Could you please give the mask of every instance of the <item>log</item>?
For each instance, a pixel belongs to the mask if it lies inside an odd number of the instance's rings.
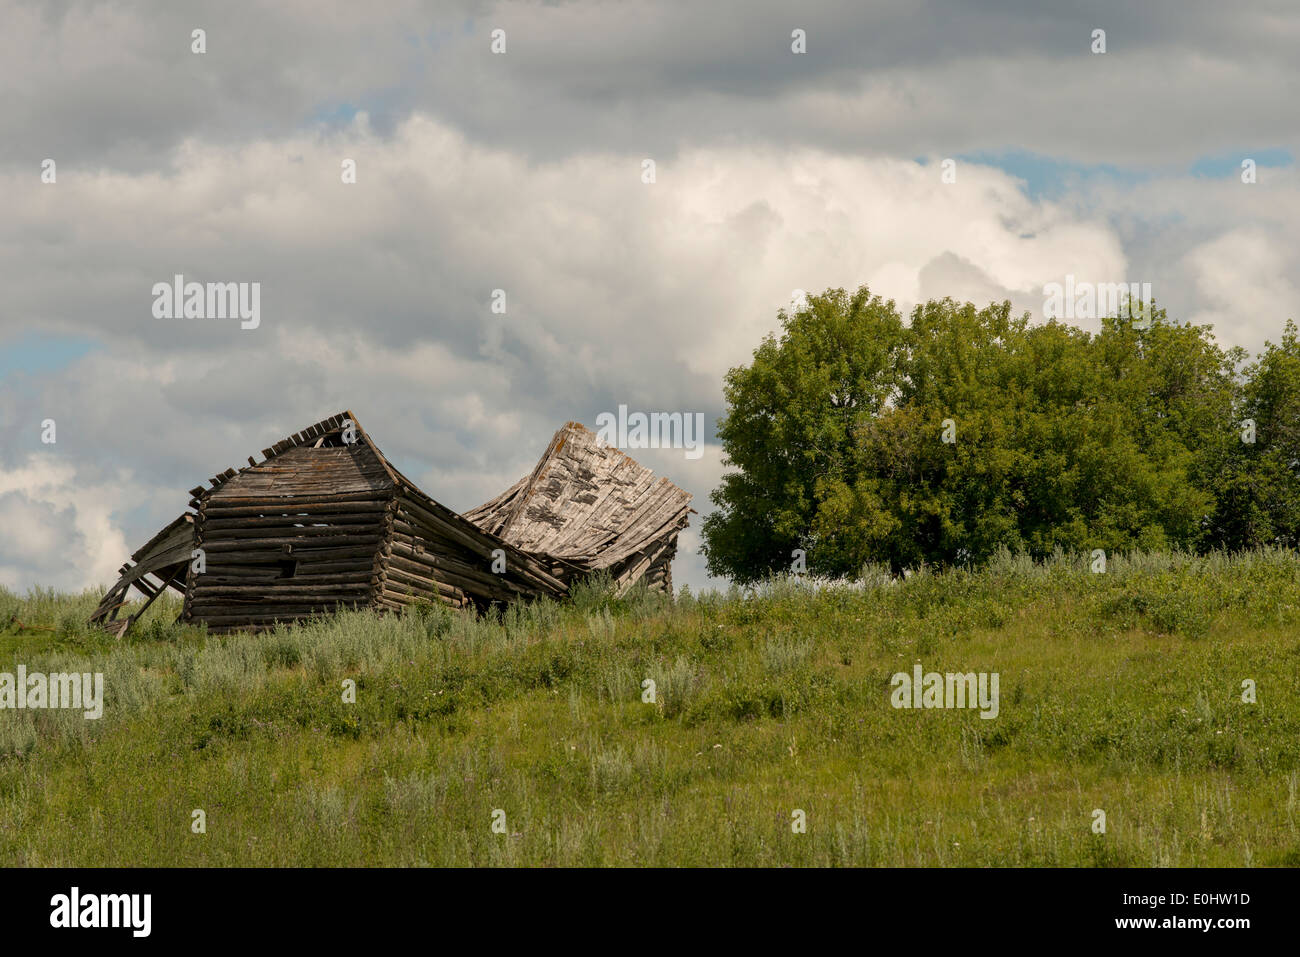
[[[309,487],[304,492],[294,493],[287,488],[279,489],[268,489],[259,493],[247,494],[236,494],[225,490],[218,496],[209,496],[207,503],[215,508],[259,506],[265,508],[282,508],[292,504],[296,508],[299,501],[309,501],[318,505],[352,503],[373,503],[378,500],[391,498],[391,492],[384,490],[345,491],[332,493]]]
[[[208,532],[215,530],[233,530],[238,531],[264,529],[309,527],[334,527],[350,529],[360,526],[380,527],[381,523],[377,514],[340,513],[327,515],[301,515],[295,514],[277,515],[240,516],[232,518],[205,518],[204,529]]]
[[[197,588],[203,592],[214,586],[235,586],[249,588],[255,588],[275,583],[292,583],[304,587],[320,585],[332,585],[364,583],[369,584],[373,578],[370,572],[363,570],[353,572],[316,575],[304,575],[261,577],[209,573],[201,576]]]
[[[294,537],[278,537],[258,539],[245,539],[205,541],[202,547],[206,552],[234,552],[256,548],[266,548],[273,551],[280,546],[294,546],[292,554],[297,554],[298,547],[308,543],[336,549],[345,548],[368,549],[372,551],[381,543],[381,536],[376,534],[342,535],[304,538]]]
[[[210,568],[215,564],[263,564],[289,559],[296,559],[300,562],[337,561],[355,558],[356,564],[369,567],[378,544],[378,539],[374,544],[366,546],[316,546],[315,542],[292,546],[292,550],[284,545],[257,550],[237,551],[221,548],[217,549],[215,558],[209,555],[207,564]]]
[[[383,533],[378,523],[368,522],[364,524],[294,525],[284,519],[274,527],[235,527],[213,528],[205,522],[203,529],[204,538],[206,542],[249,540],[268,540],[275,537],[290,538],[314,538],[379,536]]]
[[[278,582],[231,585],[200,584],[195,593],[194,601],[205,601],[217,596],[246,598],[250,600],[333,600],[337,595],[364,596],[370,589],[370,578],[361,583],[316,584],[299,587],[291,587],[295,579],[283,579]]]
[[[222,498],[208,502],[207,516],[221,518],[245,516],[259,516],[268,513],[303,513],[327,515],[340,513],[367,514],[372,515],[384,512],[388,506],[388,502],[371,499],[348,502],[330,502],[310,500],[299,501],[288,499],[276,500],[254,505],[232,505]]]

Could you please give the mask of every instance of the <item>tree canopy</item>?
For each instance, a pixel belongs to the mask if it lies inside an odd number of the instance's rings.
[[[809,573],[853,576],[869,561],[895,568],[983,561],[1001,547],[1042,557],[1054,550],[1229,549],[1300,542],[1300,344],[1293,324],[1248,367],[1243,350],[1222,350],[1207,327],[1172,321],[1162,309],[1149,309],[1150,324],[1111,317],[1093,334],[1057,320],[1035,325],[1004,302],[981,309],[947,299],[920,304],[905,323],[895,306],[862,287],[852,294],[837,288],[809,298],[806,308],[779,314],[782,335],[765,337],[748,365],[730,370],[725,381],[726,412],[718,427],[729,470],[711,497],[717,508],[703,523],[704,549],[710,572],[747,582],[791,568],[794,551],[803,550]]]

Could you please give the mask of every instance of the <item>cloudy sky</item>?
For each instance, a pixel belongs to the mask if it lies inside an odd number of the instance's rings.
[[[1294,2],[955,0],[800,2],[345,3],[335,0],[97,2],[0,0],[0,586],[78,588],[109,581],[127,554],[185,508],[188,489],[293,431],[349,407],[398,467],[444,504],[461,511],[492,497],[529,470],[558,426],[618,408],[704,413],[709,445],[698,460],[674,450],[632,454],[694,493],[701,513],[723,467],[714,436],[725,370],[746,360],[796,290],[867,285],[906,308],[929,297],[1011,302],[1041,318],[1046,282],[1147,282],[1173,317],[1213,324],[1221,342],[1254,350],[1300,313],[1299,8]],[[260,282],[261,322],[255,330],[230,320],[155,319],[153,285],[179,274],[198,282]],[[678,583],[706,584],[695,520],[676,561]],[[506,314],[491,312],[493,289],[506,291]],[[42,443],[42,422],[53,419],[57,441]],[[1241,182],[1245,159],[1255,161],[1256,183]],[[193,30],[204,29],[206,52],[194,53]],[[494,30],[504,31],[505,53],[492,52]]]

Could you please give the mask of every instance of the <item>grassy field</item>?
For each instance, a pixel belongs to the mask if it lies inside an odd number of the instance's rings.
[[[872,570],[856,586],[813,589],[794,581],[775,582],[755,594],[683,596],[675,605],[642,593],[614,601],[599,586],[583,590],[570,606],[535,605],[486,621],[432,607],[400,618],[354,613],[260,635],[217,638],[172,625],[177,605],[160,607],[122,644],[88,632],[82,624],[97,596],[0,595],[0,670],[104,672],[107,704],[98,722],[71,711],[0,711],[0,865],[1226,865],[1300,865],[1300,557],[1265,551],[1235,558],[1152,555],[1113,558],[1105,575],[1065,556],[1041,565],[1007,557],[978,572],[920,573],[897,583]],[[974,710],[907,710],[890,707],[890,676],[920,661],[927,670],[999,673],[1000,714],[985,721]],[[641,682],[656,681],[656,703],[643,703]],[[1094,809],[1106,812],[1106,833],[1093,833]],[[1246,679],[1256,682],[1257,703],[1241,700]],[[192,832],[193,810],[206,814],[206,833]],[[806,814],[806,833],[791,830],[796,808]],[[356,680],[356,703],[342,700],[347,678]],[[496,810],[504,812],[504,834],[492,828]]]

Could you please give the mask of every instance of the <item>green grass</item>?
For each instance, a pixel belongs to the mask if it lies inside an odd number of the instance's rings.
[[[1040,565],[1005,555],[984,570],[917,575],[897,584],[871,569],[860,587],[813,590],[794,581],[775,581],[755,595],[684,596],[674,605],[642,592],[616,601],[595,585],[568,606],[536,604],[487,621],[433,607],[397,618],[355,612],[265,634],[217,637],[171,625],[175,603],[152,611],[138,635],[120,643],[88,633],[79,623],[96,596],[0,595],[0,670],[105,672],[107,704],[99,722],[64,711],[0,711],[0,863],[7,865],[822,865],[1294,866],[1300,864],[1300,558],[1282,551],[1233,557],[1112,556],[1106,575],[1089,574],[1086,559],[1058,558]],[[1000,673],[1000,716],[983,721],[975,711],[894,710],[889,678],[918,660],[929,670]],[[206,812],[207,833],[191,833],[192,810]],[[1242,703],[1242,680],[1256,682],[1258,703]],[[807,833],[791,833],[793,810],[806,811]],[[656,681],[657,703],[641,702],[645,678]],[[341,700],[346,678],[356,680],[356,704]],[[1097,808],[1107,813],[1107,833],[1090,829]],[[495,809],[505,811],[506,834],[491,829]]]

